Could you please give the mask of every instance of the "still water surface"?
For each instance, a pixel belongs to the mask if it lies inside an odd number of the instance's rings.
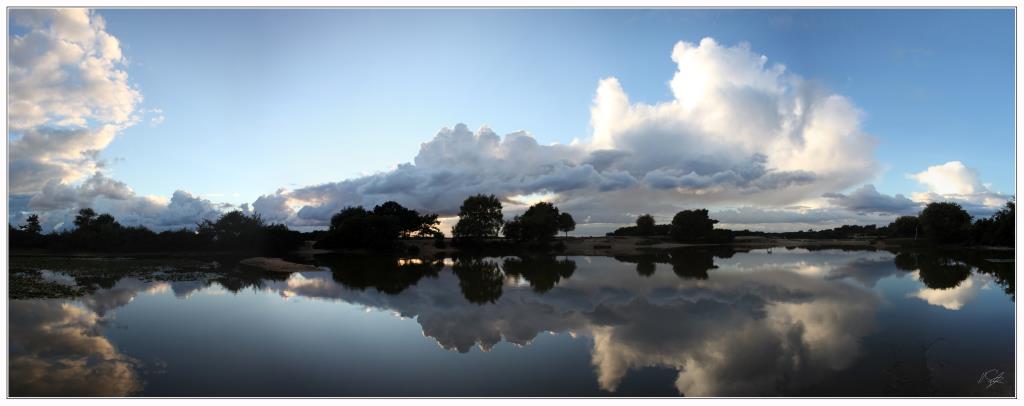
[[[60,272],[42,272],[48,280],[70,284],[93,283],[96,289],[79,299],[22,299],[9,301],[9,389],[12,396],[96,395],[107,396],[936,396],[1013,396],[1014,325],[1013,264],[985,260],[1013,253],[955,255],[951,253],[785,249],[741,251],[719,248],[685,250],[631,257],[449,258],[427,261],[386,258],[317,257],[309,261],[323,270],[280,276],[238,271],[201,273],[169,280],[129,277],[85,281]]]

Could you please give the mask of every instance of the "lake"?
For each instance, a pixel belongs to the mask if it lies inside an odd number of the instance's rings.
[[[207,259],[10,257],[12,286],[44,287],[12,293],[9,303],[9,394],[13,396],[795,396],[1014,396],[1014,278],[1013,251],[905,251],[778,248],[747,250],[713,247],[681,249],[631,257],[568,256],[436,258],[432,260],[380,257],[318,256],[304,259],[322,270],[282,275],[235,269],[229,260]]]

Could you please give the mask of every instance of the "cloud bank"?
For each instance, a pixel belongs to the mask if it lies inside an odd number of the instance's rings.
[[[294,224],[323,225],[336,210],[349,205],[371,205],[394,199],[415,208],[452,216],[466,195],[492,192],[514,206],[518,196],[546,194],[587,222],[630,222],[637,211],[668,214],[682,208],[737,204],[785,205],[856,185],[874,175],[879,167],[873,157],[875,140],[860,128],[861,112],[847,99],[788,72],[782,64],[769,64],[767,58],[752,51],[748,45],[724,46],[707,37],[697,44],[678,42],[671,55],[678,68],[670,83],[674,99],[656,104],[632,103],[616,78],[600,80],[591,109],[592,136],[566,144],[543,145],[527,132],[520,131],[501,136],[486,126],[472,132],[465,124],[443,129],[422,146],[413,161],[391,171],[330,183],[277,192],[260,198],[267,202],[285,197],[289,203],[256,210]]]
[[[829,199],[836,205],[843,208],[860,213],[913,214],[920,210],[921,206],[919,203],[907,198],[903,194],[898,194],[891,196],[879,193],[873,185],[868,184],[861,187],[848,194],[836,193],[827,193],[823,196]]]

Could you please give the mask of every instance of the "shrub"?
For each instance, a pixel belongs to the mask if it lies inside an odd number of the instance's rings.
[[[958,203],[947,202],[937,203],[933,202],[927,205],[918,216],[922,230],[927,237],[934,242],[947,243],[962,242],[968,237],[971,225],[971,217]]]

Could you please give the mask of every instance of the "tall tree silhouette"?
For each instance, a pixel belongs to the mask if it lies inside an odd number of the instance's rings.
[[[30,234],[36,235],[40,234],[42,229],[38,215],[32,214],[27,217],[25,224],[19,227],[22,230]]]
[[[655,221],[653,217],[649,214],[643,214],[637,218],[636,223],[636,227],[638,235],[645,236],[655,235]]]
[[[566,239],[568,232],[575,230],[576,223],[574,219],[569,212],[561,212],[558,218],[558,230],[565,233]]]
[[[672,223],[672,229],[671,233],[673,238],[679,241],[692,241],[710,237],[717,221],[709,218],[707,209],[700,209],[696,210],[686,210],[678,212],[673,218]]]
[[[459,210],[459,219],[453,230],[453,236],[460,239],[477,239],[497,236],[503,225],[502,205],[494,195],[484,195],[480,194],[466,198]]]
[[[85,228],[89,227],[92,223],[96,216],[96,212],[90,208],[83,208],[79,210],[79,211],[74,220],[74,225],[78,228]]]

